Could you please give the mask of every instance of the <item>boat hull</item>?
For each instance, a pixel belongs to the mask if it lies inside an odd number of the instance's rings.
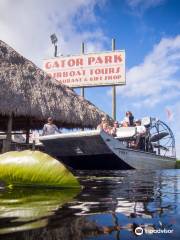
[[[132,167],[131,166],[127,164],[114,154],[101,154],[97,155],[88,155],[78,156],[60,157],[56,157],[66,165],[73,169],[86,170],[119,170],[117,169],[125,170],[132,169]]]
[[[68,166],[74,169],[87,169],[92,170],[99,169],[103,170],[126,169],[170,169],[175,167],[175,158],[166,157],[157,155],[153,153],[145,152],[128,148],[121,142],[103,131],[96,130],[94,131],[83,131],[75,133],[60,134],[56,135],[46,136],[40,137],[40,141],[42,142],[44,147],[44,151],[64,162]]]

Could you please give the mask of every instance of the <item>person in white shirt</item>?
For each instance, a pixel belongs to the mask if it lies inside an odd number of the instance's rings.
[[[50,118],[49,116],[48,121],[44,126],[43,129],[43,134],[41,135],[52,135],[56,133],[57,131],[57,133],[61,133],[55,124],[53,124],[53,120],[51,116]]]
[[[141,120],[136,120],[135,122],[137,135],[136,136],[136,144],[135,142],[136,147],[140,149],[141,150],[145,151],[145,142],[146,130],[145,126],[141,125]]]
[[[138,135],[139,133],[141,136],[146,134],[146,130],[145,126],[141,125],[141,120],[137,120],[135,123],[136,127],[136,131]]]

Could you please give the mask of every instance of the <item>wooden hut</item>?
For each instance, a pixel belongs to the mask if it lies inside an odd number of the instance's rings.
[[[40,129],[49,116],[52,116],[58,126],[68,128],[95,128],[100,121],[100,118],[104,116],[109,118],[105,113],[101,111],[94,105],[77,94],[70,88],[49,77],[44,71],[18,53],[4,42],[0,40],[0,131],[22,130],[30,131],[28,129]]]

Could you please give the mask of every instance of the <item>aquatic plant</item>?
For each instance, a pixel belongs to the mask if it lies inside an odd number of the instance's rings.
[[[80,188],[80,185],[77,179],[63,164],[47,154],[39,151],[33,151],[28,150],[24,151],[14,151],[5,153],[0,155],[0,181],[3,181],[6,185],[11,186],[28,186],[49,187],[75,188]]]

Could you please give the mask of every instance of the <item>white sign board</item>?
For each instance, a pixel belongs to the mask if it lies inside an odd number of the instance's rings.
[[[43,61],[43,70],[49,74],[53,78],[54,78],[60,82],[69,86],[70,87],[82,87],[101,86],[116,85],[120,85],[125,84],[125,51],[114,51],[112,52],[98,53],[78,55],[65,57],[60,57],[49,59]]]

